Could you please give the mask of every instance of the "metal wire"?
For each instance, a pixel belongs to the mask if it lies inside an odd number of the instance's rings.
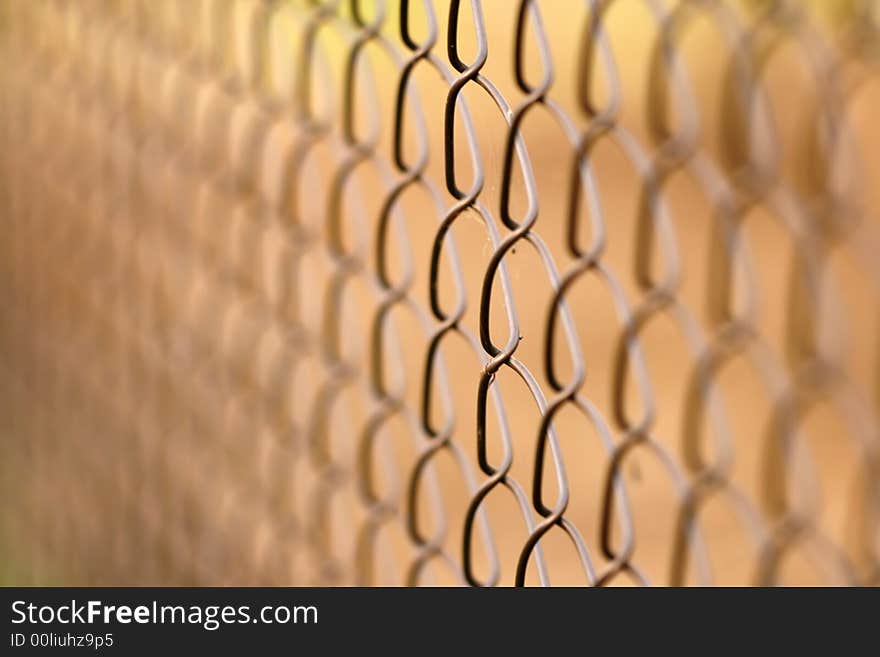
[[[880,437],[878,433],[878,219],[876,130],[861,108],[878,95],[879,13],[871,0],[824,4],[781,0],[521,0],[517,2],[402,0],[7,0],[0,4],[0,200],[3,222],[2,397],[5,578],[16,583],[373,584],[876,584],[880,578]]]

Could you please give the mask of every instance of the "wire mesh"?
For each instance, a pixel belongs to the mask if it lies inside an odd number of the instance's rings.
[[[0,3],[0,190],[3,309],[0,318],[5,580],[14,583],[107,584],[568,584],[876,584],[880,576],[880,462],[878,429],[880,134],[873,115],[880,101],[878,4],[867,1],[703,0],[296,0],[6,0]]]

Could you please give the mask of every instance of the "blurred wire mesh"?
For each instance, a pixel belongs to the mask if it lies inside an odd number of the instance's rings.
[[[4,582],[20,584],[605,584],[876,584],[880,578],[880,343],[880,184],[879,4],[870,0],[433,0],[1,0],[0,5],[0,287],[0,411]]]

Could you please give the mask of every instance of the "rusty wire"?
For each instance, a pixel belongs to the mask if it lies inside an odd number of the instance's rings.
[[[15,581],[75,583],[423,584],[709,584],[727,580],[717,566],[707,508],[724,503],[746,543],[744,584],[787,584],[791,555],[805,553],[822,583],[876,584],[880,575],[880,447],[877,381],[855,376],[847,349],[876,362],[877,343],[848,339],[833,259],[842,252],[861,273],[868,303],[857,316],[876,322],[880,270],[876,268],[877,206],[871,202],[872,173],[851,108],[877,78],[878,16],[872,1],[843,3],[838,16],[792,1],[633,0],[651,24],[642,131],[634,128],[621,60],[631,56],[608,26],[623,0],[568,1],[561,15],[579,25],[575,53],[554,53],[561,5],[534,0],[503,3],[415,0],[200,0],[8,0],[0,4],[3,246],[2,393],[7,511],[3,537]],[[855,454],[839,497],[847,530],[839,534],[823,522],[823,479],[803,435],[819,407],[843,419],[819,438]],[[685,289],[692,246],[677,221],[675,189],[684,179],[705,202],[704,297],[697,303]],[[714,117],[703,113],[683,46],[695,25],[710,25],[722,74]],[[671,531],[661,537],[640,521],[629,472],[648,460],[670,494]],[[771,291],[757,270],[747,231],[759,211],[776,217],[780,262],[788,257],[785,289]],[[627,163],[625,194],[637,200],[633,232],[617,258],[622,218],[609,211],[599,152],[610,147]],[[793,47],[816,92],[809,107],[779,107],[768,70]],[[723,379],[735,367],[746,368],[770,410],[745,443],[736,417],[756,413]],[[512,259],[518,247],[532,254],[549,303],[541,308],[519,303]],[[671,372],[652,369],[651,330],[670,323],[689,353]],[[555,171],[537,170],[531,125],[539,115],[557,129]],[[477,281],[463,236],[476,222],[489,247]],[[602,461],[583,471],[561,444],[596,442]],[[601,355],[584,336],[596,322],[614,326],[614,343]],[[794,154],[784,151],[784,124],[797,110],[805,113]],[[538,417],[526,443],[516,437],[524,418],[518,385]],[[744,456],[760,464],[757,489],[747,488],[736,474]],[[584,309],[574,295],[586,285],[598,285],[607,303]],[[767,302],[785,309],[781,340],[766,328]],[[490,52],[505,59],[511,82],[490,76]],[[572,509],[590,483],[596,518]],[[490,41],[490,25],[512,25],[510,45]],[[657,394],[679,374],[685,382],[680,399]],[[565,192],[550,198],[540,190],[545,176],[560,180]],[[493,130],[501,136],[493,157],[482,140]],[[474,416],[460,408],[461,390],[474,399]],[[711,125],[717,126],[717,148],[706,144]],[[274,54],[279,32],[290,53]]]

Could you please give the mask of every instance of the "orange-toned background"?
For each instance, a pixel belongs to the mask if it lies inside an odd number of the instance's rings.
[[[369,386],[369,331],[380,302],[374,255],[377,219],[395,176],[390,157],[398,63],[377,43],[367,44],[356,87],[355,122],[358,131],[379,130],[372,158],[348,178],[343,197],[343,238],[362,265],[341,305],[343,358],[360,366],[329,415],[328,461],[315,445],[318,397],[340,377],[320,347],[329,330],[326,295],[339,265],[326,248],[331,181],[351,152],[341,138],[341,92],[346,56],[359,33],[345,2],[318,32],[313,103],[332,128],[310,152],[295,181],[298,233],[277,201],[284,157],[303,135],[295,82],[303,34],[315,9],[304,2],[277,2],[267,34],[266,80],[253,80],[251,21],[262,5],[252,0],[66,3],[41,0],[3,3],[1,211],[10,238],[0,242],[7,310],[2,321],[4,540],[8,583],[403,584],[421,552],[407,533],[407,482],[427,439],[416,422],[392,421],[378,434],[373,472],[383,493],[397,502],[372,539],[364,532],[377,515],[357,487],[363,432],[380,403]],[[694,116],[700,131],[696,159],[730,184],[722,150],[725,75],[735,54],[766,47],[758,79],[773,122],[749,137],[777,154],[776,197],[757,201],[743,216],[742,237],[754,278],[736,281],[736,298],[754,303],[753,329],[765,347],[758,360],[773,376],[798,380],[798,365],[786,360],[793,344],[790,276],[801,247],[792,226],[816,209],[826,191],[815,186],[817,111],[829,109],[846,142],[823,162],[828,188],[844,188],[853,207],[829,213],[850,226],[839,238],[810,234],[824,252],[810,324],[847,393],[815,402],[797,423],[797,447],[782,471],[767,464],[773,417],[783,402],[745,358],[734,358],[716,379],[733,455],[725,493],[706,500],[695,518],[707,561],[687,567],[687,583],[751,584],[784,528],[767,498],[768,478],[783,471],[810,529],[782,550],[774,581],[781,583],[866,583],[877,577],[877,286],[876,253],[880,136],[872,117],[880,97],[876,74],[877,35],[856,2],[731,2],[706,2],[671,40],[690,86],[673,100],[673,117]],[[685,469],[683,451],[685,393],[702,353],[684,336],[686,322],[706,345],[717,335],[709,313],[714,191],[687,165],[663,183],[675,239],[675,263],[683,276],[675,295],[684,316],[658,315],[639,335],[657,416],[650,433],[682,477],[679,490],[654,452],[638,447],[620,470],[632,515],[633,561],[652,583],[669,584],[677,526],[694,474]],[[396,278],[411,261],[410,306],[390,313],[387,363],[411,419],[418,417],[428,336],[429,260],[436,227],[454,201],[443,187],[443,111],[449,85],[421,64],[412,77],[424,115],[429,156],[425,176],[441,190],[441,212],[422,189],[405,191],[389,256]],[[617,76],[623,108],[617,122],[650,161],[659,148],[648,127],[658,108],[649,94],[651,58],[667,18],[691,2],[616,0],[602,14],[615,65],[596,69],[595,97],[608,98],[609,70]],[[634,276],[636,220],[646,177],[620,147],[605,139],[592,152],[591,165],[608,239],[602,262],[620,281],[621,296],[634,311],[647,301]],[[609,566],[598,544],[604,484],[611,458],[593,426],[571,408],[554,418],[570,497],[564,516],[580,531],[597,572]],[[617,443],[626,438],[613,421],[612,379],[621,324],[609,289],[586,275],[567,294],[586,376],[580,393],[594,404]],[[546,108],[536,107],[520,128],[536,182],[539,213],[535,227],[561,273],[574,264],[565,247],[565,217],[573,146]],[[508,313],[514,311],[521,339],[514,354],[551,398],[544,365],[545,334],[553,287],[536,250],[524,242],[505,257],[515,307],[506,308],[497,282],[490,314],[494,342],[508,340]],[[555,74],[549,94],[581,133],[592,124],[578,104],[579,54],[593,2],[537,1]],[[427,526],[445,524],[440,548],[452,561],[432,557],[418,582],[459,582],[463,519],[473,492],[448,452],[433,461],[437,479],[435,509],[422,497]],[[460,264],[443,263],[439,294],[451,306],[455,297],[450,267],[460,267],[467,307],[460,325],[478,336],[480,285],[495,248],[477,214],[467,209],[451,230]],[[443,342],[455,419],[454,440],[478,484],[486,479],[476,465],[476,393],[483,362],[463,338]],[[541,412],[523,382],[506,366],[497,376],[512,441],[511,477],[530,495]],[[476,126],[485,182],[480,198],[503,236],[498,210],[507,121],[485,92],[472,83],[462,93]],[[482,1],[489,51],[482,73],[515,109],[525,99],[512,74],[517,2]],[[498,488],[483,503],[498,552],[501,583],[510,585],[529,528],[509,491]],[[540,542],[551,583],[580,584],[591,580],[566,535],[555,527]],[[473,16],[463,10],[460,57],[468,62],[476,53]],[[397,2],[389,2],[381,32],[400,54]],[[445,63],[446,2],[433,2],[440,37],[432,53]],[[488,430],[489,460],[502,461],[502,443],[492,407]],[[457,176],[471,181],[464,133],[457,135]],[[234,8],[226,35],[210,22],[219,4]],[[253,125],[268,135],[258,156],[245,149]],[[526,57],[531,78],[542,72],[531,32]],[[522,179],[515,176],[513,206],[519,216],[525,207]],[[225,192],[216,179],[228,172],[247,183]],[[555,472],[548,465],[544,497],[556,501]],[[420,40],[428,31],[418,1],[413,20]],[[489,569],[477,538],[476,571],[484,577]],[[185,54],[220,58],[190,69]],[[573,367],[560,347],[559,372],[567,379]],[[754,517],[754,527],[735,511],[735,496]],[[364,15],[375,17],[380,5],[365,2]],[[525,581],[540,583],[533,561]],[[363,542],[375,547],[364,567]],[[299,269],[284,268],[302,250]],[[269,116],[258,101],[275,99]]]

